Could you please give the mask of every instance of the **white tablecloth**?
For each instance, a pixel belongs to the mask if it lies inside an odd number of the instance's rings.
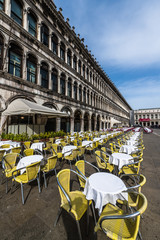
[[[44,158],[43,157],[42,155],[31,155],[29,156],[28,156],[21,158],[17,165],[16,169],[19,169],[27,166],[33,163],[35,163],[40,161]],[[25,169],[22,169],[21,172],[21,174],[25,172]]]
[[[44,142],[39,142],[37,143],[32,143],[31,147],[29,148],[33,149],[37,149],[41,151],[43,151]]]
[[[115,165],[117,165],[120,170],[123,166],[124,165],[129,163],[133,163],[134,161],[132,156],[128,154],[122,153],[113,153],[113,154],[109,156],[109,163]]]
[[[93,146],[93,142],[91,141],[84,140],[86,141],[82,141],[82,146],[83,146],[90,147],[88,146],[92,147]]]
[[[128,145],[137,146],[138,144],[139,143],[135,140],[127,140],[126,143]]]
[[[103,139],[101,138],[94,138],[93,140],[94,142],[99,141],[97,142],[103,143]]]
[[[130,154],[134,151],[137,151],[139,149],[135,146],[131,145],[123,145],[120,147],[120,151],[118,152],[123,152],[129,154]]]
[[[69,156],[72,152],[72,150],[77,148],[77,146],[71,145],[66,145],[68,146],[64,146],[62,150],[62,154],[64,154],[64,156]]]
[[[108,203],[114,204],[115,206],[117,199],[125,200],[124,199],[128,200],[128,193],[123,193],[121,192],[127,190],[127,189],[123,181],[118,177],[112,174],[108,173],[104,173],[100,172],[101,173],[96,173],[92,174],[89,178],[87,178],[84,190],[84,194],[86,195],[86,199],[89,200],[94,200],[95,204],[95,208],[98,208],[99,210],[99,214],[101,214],[103,206],[104,206]]]

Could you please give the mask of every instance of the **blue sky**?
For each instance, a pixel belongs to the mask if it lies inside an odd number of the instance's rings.
[[[103,69],[107,74],[133,109],[148,108],[153,108],[160,107],[160,0],[53,0],[57,7],[58,10],[60,6],[65,19],[69,17],[71,27],[75,25],[75,32],[85,39],[84,43],[95,57]]]

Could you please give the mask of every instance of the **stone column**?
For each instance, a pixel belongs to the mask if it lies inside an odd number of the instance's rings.
[[[23,11],[23,26],[26,31],[28,31],[28,26],[27,22],[28,12],[25,8]]]
[[[41,64],[39,62],[37,65],[37,85],[41,85],[41,79],[40,68]]]
[[[94,121],[94,131],[96,131],[97,123],[97,118],[95,116]]]
[[[51,68],[48,72],[49,76],[48,75],[49,82],[48,87],[51,91],[52,89],[52,82],[51,75],[52,71]]]
[[[59,94],[60,92],[60,74],[58,72],[57,79],[57,84],[58,86],[57,85],[58,91]]]
[[[60,42],[58,42],[57,49],[57,54],[60,59]]]
[[[8,72],[8,67],[9,69],[8,63],[9,65],[9,60],[7,51],[8,50],[9,52],[9,46],[7,50],[7,48],[7,43],[5,43],[4,45],[3,52],[4,50],[3,55],[3,71]]]
[[[67,48],[65,51],[65,62],[67,65]]]
[[[70,131],[71,133],[74,132],[74,117],[71,117],[70,120],[71,126],[70,127]]]
[[[37,27],[37,38],[41,43],[41,22],[38,22]]]
[[[71,93],[71,98],[74,98],[74,83],[72,81],[71,86],[71,90],[72,88]]]
[[[81,122],[80,131],[84,131],[84,119],[85,118],[81,117]]]
[[[89,129],[87,130],[91,131],[91,118],[89,116]]]
[[[61,118],[59,117],[57,117],[56,120],[56,131],[60,131]]]
[[[68,77],[65,81],[65,96],[68,96]]]
[[[5,0],[4,2],[4,6],[5,12],[9,17],[11,14],[11,1],[9,0]]]
[[[52,52],[52,34],[49,34],[49,48]]]

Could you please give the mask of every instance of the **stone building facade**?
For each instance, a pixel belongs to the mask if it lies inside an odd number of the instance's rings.
[[[62,14],[62,9],[57,10],[56,6],[52,0],[0,0],[0,90],[0,112],[4,111],[11,102],[18,98],[24,98],[42,105],[64,112],[68,112],[68,118],[59,118],[49,119],[36,115],[30,118],[30,123],[44,125],[46,131],[53,131],[61,129],[65,131],[72,131],[95,130],[110,128],[114,123],[114,121],[119,122],[123,125],[129,125],[130,113],[131,108],[124,98],[97,62],[84,43],[84,39],[75,33],[75,28],[70,26],[68,18],[65,20]],[[25,116],[15,116],[8,119],[8,125],[23,124],[27,121]]]
[[[134,121],[135,125],[140,125],[144,127],[146,126],[151,127],[160,127],[160,108],[152,108],[148,109],[143,109],[135,110],[134,113]]]

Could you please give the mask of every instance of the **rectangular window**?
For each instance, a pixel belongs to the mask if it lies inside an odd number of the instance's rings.
[[[35,83],[36,81],[36,64],[33,63],[29,61],[27,63],[27,80],[30,82]]]
[[[60,49],[60,57],[64,62],[65,58],[65,53],[63,49]]]
[[[48,88],[48,72],[46,70],[42,69],[41,70],[41,86],[45,88]]]
[[[32,15],[28,15],[28,30],[31,35],[35,37],[36,37],[36,22],[34,18],[33,19]]]
[[[4,10],[4,0],[0,0],[0,10]]]
[[[52,45],[53,53],[57,55],[57,44],[53,41],[52,40]]]
[[[21,25],[22,25],[22,6],[18,3],[19,2],[15,0],[11,0],[11,16],[15,21]]]
[[[9,67],[9,73],[10,73],[14,76],[21,77],[21,57],[15,53],[14,52],[10,52]]]

